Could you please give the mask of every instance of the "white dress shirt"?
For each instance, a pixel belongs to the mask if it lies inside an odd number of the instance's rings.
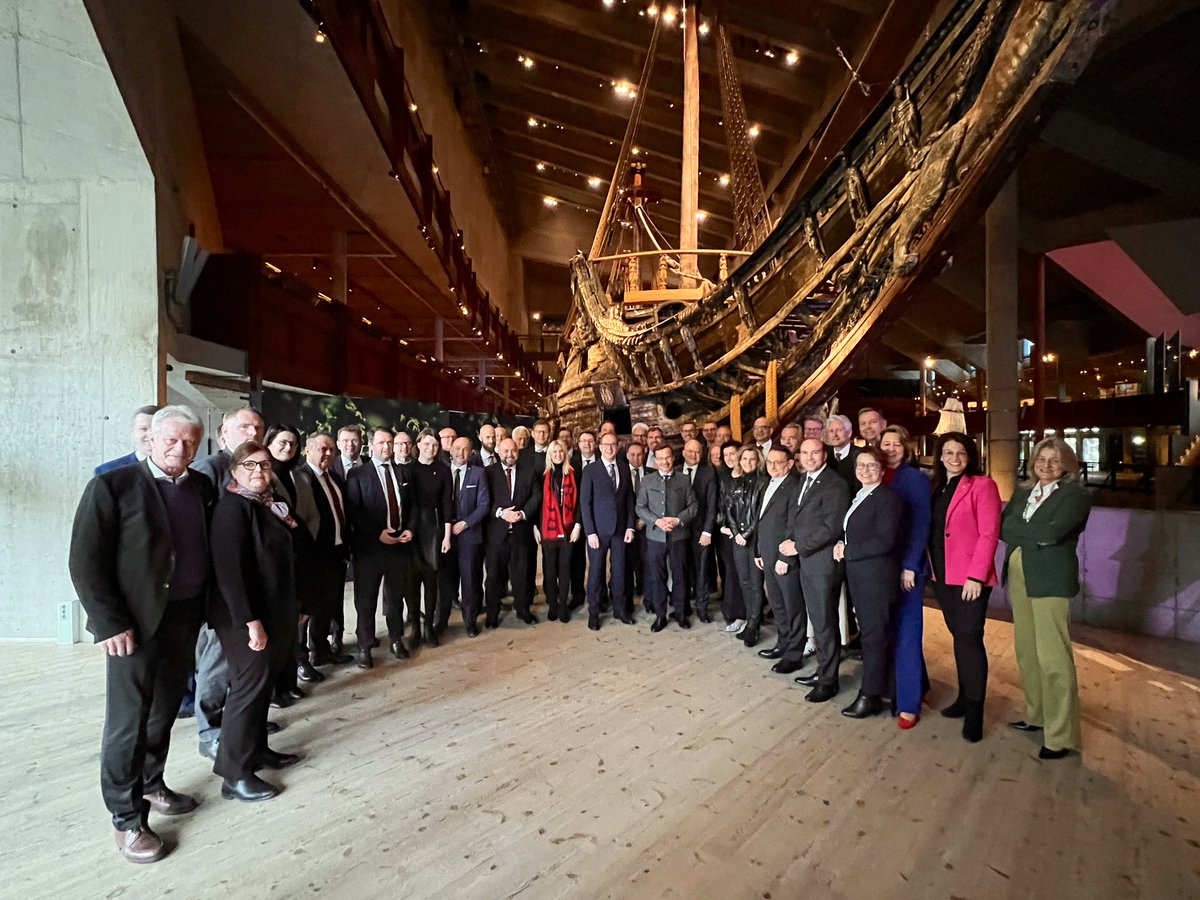
[[[835,458],[841,461],[846,460],[853,445],[852,441],[841,447],[835,447],[833,451]]]
[[[759,513],[760,519],[774,494],[777,490],[786,476],[772,477],[764,494]]]
[[[327,477],[327,473],[311,463],[306,461],[317,482],[321,485],[324,492],[331,511],[334,511],[335,537],[334,546],[341,546],[343,542],[342,524],[336,513],[336,509],[341,508],[344,517],[346,508],[344,498],[332,477]],[[333,497],[335,493],[338,501],[335,506]]]
[[[1026,503],[1022,516],[1023,520],[1028,522],[1040,506],[1059,486],[1061,482],[1061,478],[1045,486],[1040,482],[1033,488]]]
[[[806,474],[804,481],[801,486],[801,489],[798,495],[797,506],[800,503],[808,491],[812,489],[813,485],[827,467],[827,463],[814,472]]]
[[[843,520],[843,531],[845,531],[848,521],[851,516],[857,508],[882,482],[878,482],[869,486],[863,486],[856,494],[851,503]]]
[[[395,470],[392,463],[385,464],[380,459],[371,458],[380,479],[380,483],[386,502],[387,490],[387,479],[391,481],[395,494],[398,510],[401,514],[401,521],[403,521],[401,492],[396,476]],[[389,531],[397,529],[401,522],[392,523],[389,507],[387,524]]]
[[[156,480],[166,480],[175,484],[179,484],[186,480],[189,473],[189,469],[185,467],[184,471],[177,477],[170,476],[162,470],[147,456],[146,461],[151,473]]]

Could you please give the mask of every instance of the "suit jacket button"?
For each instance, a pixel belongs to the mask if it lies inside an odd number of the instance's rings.
[[[169,589],[170,585],[168,581],[163,583],[163,588],[165,589]]]

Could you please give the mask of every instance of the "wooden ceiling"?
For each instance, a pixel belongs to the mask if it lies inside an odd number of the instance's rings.
[[[476,125],[475,141],[493,175],[494,196],[514,234],[537,215],[545,197],[599,215],[633,103],[613,86],[638,83],[656,18],[673,26],[660,40],[637,145],[649,167],[648,182],[664,196],[651,215],[666,235],[678,232],[683,70],[680,3],[618,0],[425,0],[425,9],[441,38],[449,72],[456,73],[465,120]],[[887,4],[886,0],[813,0],[800,4],[782,4],[775,0],[729,0],[720,11],[730,33],[749,121],[758,127],[754,146],[765,185],[796,155],[797,145],[806,143],[846,85],[850,62],[859,59]],[[729,167],[714,53],[716,1],[701,2],[701,207],[700,245],[721,247],[731,240],[734,219],[728,194],[719,181]]]

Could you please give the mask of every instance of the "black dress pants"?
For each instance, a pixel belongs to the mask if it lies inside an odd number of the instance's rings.
[[[447,629],[454,602],[459,598],[461,577],[459,556],[455,537],[452,541],[450,552],[439,555],[438,566],[437,605],[436,616],[431,620],[439,633]]]
[[[606,591],[610,591],[613,616],[618,617],[632,614],[632,604],[628,591],[628,580],[626,572],[629,544],[624,543],[624,532],[607,537],[597,534],[599,545],[596,549],[586,546],[588,560],[587,597],[589,616],[597,616],[601,613],[602,600]],[[580,543],[586,543],[586,537],[581,537]]]
[[[490,532],[485,554],[487,574],[485,589],[486,619],[493,623],[498,621],[501,599],[506,585],[511,581],[514,608],[519,616],[527,615],[529,611],[529,585],[533,577],[529,570],[529,544],[536,550],[536,544],[531,533],[523,534],[514,530],[506,532]]]
[[[638,595],[644,595],[644,577],[645,547],[646,541],[644,529],[635,528],[633,541],[626,546],[626,558],[625,575],[626,593],[631,609],[633,605],[633,598]]]
[[[687,552],[686,574],[688,600],[693,611],[706,610],[711,584],[709,570],[712,559],[712,545],[706,547],[699,545],[699,536],[690,536],[686,542]]]
[[[267,749],[267,719],[273,684],[281,670],[292,661],[290,636],[294,640],[295,629],[286,618],[275,622],[263,623],[267,631],[267,646],[261,651],[250,650],[248,631],[244,625],[221,627],[216,630],[229,665],[230,687],[223,714],[220,744],[213,771],[226,779],[244,779],[254,774],[256,763]]]
[[[547,616],[552,620],[561,618],[565,621],[569,616],[571,605],[570,594],[574,545],[565,538],[552,540],[542,539],[543,588],[548,606]]]
[[[647,597],[656,616],[662,618],[668,616],[668,600],[676,618],[683,618],[686,614],[686,546],[684,541],[671,541],[663,542],[646,540],[646,581]],[[668,590],[668,571],[671,583]]]
[[[408,623],[413,635],[420,635],[422,616],[422,595],[424,599],[426,629],[433,628],[439,613],[439,573],[437,568],[429,564],[420,553],[414,553],[409,570],[409,578],[406,599],[408,614]],[[445,614],[448,621],[449,606]]]
[[[767,598],[773,612],[777,633],[776,646],[785,650],[794,639],[793,631],[798,620],[800,626],[806,630],[806,619],[800,590],[798,571],[794,560],[789,564],[785,574],[780,575],[775,572],[774,563],[764,560],[763,575]],[[801,651],[803,647],[804,635],[801,635]]]
[[[745,607],[747,625],[757,627],[761,624],[763,607],[765,600],[763,571],[758,568],[754,560],[754,550],[751,544],[739,545],[734,539],[731,543],[737,575],[741,585]]]
[[[138,645],[130,656],[106,656],[106,707],[101,749],[101,788],[104,801],[115,828],[123,831],[146,825],[149,806],[142,795],[162,788],[171,730],[195,663],[195,648],[204,612],[203,598],[169,603],[156,633]]]
[[[300,636],[299,658],[305,658],[309,652],[315,664],[325,664],[330,658],[329,644],[326,637],[333,629],[340,637],[342,626],[333,627],[335,613],[343,608],[344,589],[347,564],[344,558],[337,556],[315,558],[309,574],[311,582],[303,589],[306,600],[302,600],[302,611],[309,614],[309,621],[300,625]]]
[[[588,561],[585,543],[582,539],[572,544],[570,550],[570,580],[571,596],[570,603],[572,610],[581,607],[586,601],[586,588],[587,566]]]
[[[964,601],[961,596],[963,585],[948,585],[938,581],[933,583],[934,591],[948,629],[951,633],[958,676],[960,697],[969,702],[983,704],[986,698],[986,686],[988,671],[988,663],[984,641],[984,631],[991,587],[984,586],[978,599],[971,601]]]
[[[800,558],[800,582],[802,599],[808,619],[795,636],[782,659],[790,663],[802,663],[804,648],[807,642],[807,622],[811,622],[818,666],[816,673],[821,684],[837,687],[841,651],[838,606],[843,575],[841,565],[832,560],[832,550],[828,548],[818,552],[823,558]]]
[[[385,546],[381,545],[379,549],[356,556],[354,564],[354,592],[357,620],[356,633],[358,649],[373,649],[375,638],[375,621],[380,585],[385,585],[384,609],[390,641],[400,640],[403,634],[403,622],[400,604],[405,595],[411,556],[407,548],[401,545]]]
[[[722,577],[722,613],[727,625],[735,621],[746,619],[745,601],[743,596],[741,579],[738,574],[733,551],[733,540],[722,534],[714,536],[718,555],[721,561],[723,570]]]
[[[482,610],[483,602],[483,575],[484,547],[481,542],[456,545],[453,551],[456,557],[455,570],[458,574],[461,591],[461,610],[463,622],[473,624]]]
[[[860,694],[875,697],[882,697],[890,693],[889,686],[893,682],[892,649],[890,645],[891,618],[899,599],[899,562],[891,557],[874,557],[863,560],[846,562],[846,573],[849,589],[855,595],[862,646],[863,666]]]

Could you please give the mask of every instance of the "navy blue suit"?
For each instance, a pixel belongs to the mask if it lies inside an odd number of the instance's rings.
[[[136,465],[140,461],[134,451],[128,454],[102,463],[94,468],[94,475],[100,475],[119,468]]]
[[[587,538],[597,537],[599,548],[592,548],[589,541],[586,552],[588,557],[587,600],[590,617],[597,617],[606,570],[606,561],[611,564],[610,586],[614,615],[622,619],[633,614],[626,589],[626,531],[634,527],[634,497],[629,466],[618,459],[612,463],[617,473],[618,484],[614,487],[608,471],[608,463],[602,459],[583,470],[580,491],[580,505],[584,533]]]
[[[458,593],[461,585],[462,615],[464,623],[474,623],[481,610],[484,530],[490,508],[490,494],[484,466],[469,463],[462,472],[460,485],[455,486],[455,469],[451,468],[452,496],[452,526],[462,521],[468,527],[460,534],[451,534],[451,553],[443,555],[439,575],[439,600],[443,599],[447,617],[451,602]],[[438,622],[439,627],[444,627],[445,622]]]

